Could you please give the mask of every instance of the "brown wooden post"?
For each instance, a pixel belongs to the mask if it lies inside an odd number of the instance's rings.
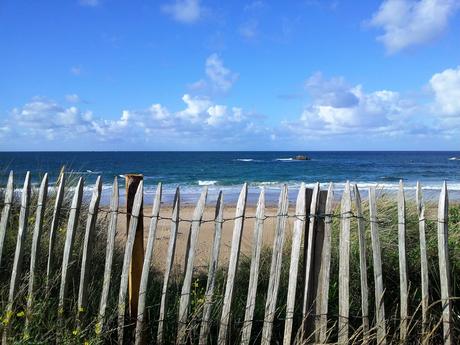
[[[144,242],[143,207],[143,203],[142,201],[135,237],[132,255],[132,259],[129,274],[128,282],[129,304],[128,312],[130,317],[136,317],[138,308],[139,290],[140,283],[144,258]],[[138,187],[140,182],[143,181],[143,174],[126,174],[126,209],[127,213],[126,226],[126,237],[128,234],[129,224],[135,196]]]

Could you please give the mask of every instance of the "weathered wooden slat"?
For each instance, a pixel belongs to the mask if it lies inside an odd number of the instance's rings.
[[[402,180],[400,180],[398,192],[398,242],[399,260],[400,282],[400,342],[405,344],[408,334],[408,283],[407,268],[406,245],[406,232],[405,209],[405,203],[404,188]]]
[[[157,344],[164,344],[164,321],[166,313],[167,303],[167,295],[169,282],[174,260],[176,244],[177,235],[179,226],[180,202],[180,191],[179,186],[176,190],[173,206],[171,221],[171,227],[168,247],[164,278],[163,283],[161,300],[160,307],[160,314],[158,323]]]
[[[14,190],[14,182],[13,171],[10,171],[4,198],[4,206],[2,212],[0,223],[0,265],[1,267],[2,254],[6,232],[8,225],[13,198]]]
[[[156,237],[157,225],[158,225],[162,193],[162,184],[159,182],[156,192],[152,209],[151,218],[146,249],[144,256],[144,260],[141,277],[139,289],[138,311],[137,318],[135,336],[135,344],[143,344],[143,335],[145,315],[147,291],[149,274],[151,266],[154,249],[154,245]]]
[[[123,344],[124,336],[126,304],[128,284],[129,272],[131,264],[134,244],[138,222],[139,220],[143,202],[143,181],[140,181],[137,189],[133,203],[131,214],[128,234],[125,247],[124,257],[121,276],[119,293],[118,304],[118,343],[119,345]]]
[[[7,344],[9,330],[11,326],[11,319],[13,315],[13,309],[14,300],[21,277],[24,252],[24,248],[28,225],[29,204],[31,192],[30,177],[30,172],[27,171],[23,187],[21,199],[21,206],[19,218],[19,223],[16,246],[11,276],[8,300],[6,307],[6,314],[3,321],[5,325],[2,341],[3,344]]]
[[[40,245],[40,241],[42,232],[43,220],[46,207],[48,187],[48,174],[45,174],[43,178],[40,186],[38,199],[37,203],[35,223],[33,234],[32,244],[31,251],[31,257],[29,275],[29,282],[28,291],[26,319],[26,330],[30,321],[33,311],[35,281],[35,277],[37,262],[39,259]]]
[[[263,345],[269,345],[271,341],[273,321],[275,316],[278,291],[281,271],[282,257],[285,235],[285,230],[288,213],[288,190],[287,185],[284,185],[280,194],[279,205],[277,217],[277,221],[273,246],[272,258],[270,272],[269,282],[266,300],[264,320],[261,343]]]
[[[139,217],[138,216],[137,229],[133,247],[131,263],[129,270],[128,283],[128,299],[129,303],[128,308],[128,313],[131,320],[135,320],[137,316],[138,304],[139,297],[138,295],[144,259],[144,227],[143,206],[141,206]],[[143,174],[126,174],[125,177],[126,203],[126,234],[128,234],[129,230],[130,217],[132,210],[135,195],[139,182],[143,180]]]
[[[362,202],[359,190],[357,184],[354,184],[355,205],[358,229],[359,252],[360,270],[361,303],[362,317],[363,345],[367,345],[369,342],[369,308],[368,304],[369,294],[367,270],[367,252],[365,226],[362,209]]]
[[[258,278],[260,263],[260,256],[262,245],[262,238],[265,216],[265,188],[262,188],[258,201],[256,212],[256,216],[253,236],[252,245],[251,263],[249,281],[244,321],[241,339],[240,345],[248,345],[250,341],[256,299]]]
[[[425,229],[426,225],[425,214],[425,207],[423,199],[422,189],[421,184],[417,181],[416,192],[416,199],[419,228],[420,253],[421,273],[421,299],[422,321],[422,343],[425,344],[427,343],[426,335],[428,324],[429,293],[428,290],[429,286],[428,263],[427,257],[426,238],[426,234]]]
[[[218,337],[218,344],[223,345],[227,344],[229,323],[234,286],[240,251],[240,247],[246,207],[247,194],[248,188],[247,183],[245,183],[242,188],[239,197],[236,209],[230,256],[224,297]]]
[[[373,256],[373,268],[374,274],[375,296],[376,318],[376,330],[377,344],[382,345],[386,344],[386,327],[384,303],[384,290],[382,270],[381,251],[378,229],[377,217],[376,194],[375,186],[369,187],[369,209],[371,233],[371,237]]]
[[[117,230],[117,226],[119,203],[119,197],[118,180],[116,176],[113,183],[109,214],[109,223],[107,235],[107,242],[104,271],[103,280],[103,285],[100,302],[98,316],[98,320],[95,327],[95,334],[100,335],[104,329],[105,323],[105,317],[109,292],[114,250],[115,246],[115,238]]]
[[[349,279],[350,249],[351,205],[351,194],[349,182],[347,180],[341,202],[341,230],[339,240],[339,275],[340,279],[338,281],[339,289],[339,309],[338,332],[338,344],[348,344],[349,336]]]
[[[212,250],[211,251],[209,264],[207,284],[205,292],[205,299],[203,307],[203,315],[200,329],[199,344],[203,345],[207,344],[210,327],[209,322],[211,315],[211,310],[213,305],[214,289],[218,264],[220,249],[220,245],[222,233],[223,217],[223,208],[224,208],[222,191],[220,191],[216,204],[215,219],[215,227]]]
[[[444,182],[441,191],[438,206],[438,227],[437,231],[438,245],[439,269],[440,273],[441,297],[442,307],[443,338],[443,345],[449,345],[454,344],[452,330],[452,314],[451,287],[450,268],[448,244],[448,194],[446,181]]]
[[[200,226],[206,202],[207,194],[207,187],[204,187],[199,200],[194,211],[191,227],[188,250],[187,261],[179,306],[178,330],[177,339],[177,343],[182,344],[186,341],[187,325],[191,286],[193,274],[193,269]]]
[[[316,220],[318,207],[318,203],[320,194],[320,184],[317,182],[313,190],[310,207],[309,218],[308,223],[309,221],[308,232],[304,239],[304,246],[306,247],[305,256],[304,262],[305,262],[304,274],[305,278],[302,311],[302,317],[303,321],[302,330],[302,339],[303,337],[303,330],[306,329],[306,321],[311,310],[310,311],[309,301],[311,300],[311,296],[314,292],[311,285],[313,268],[314,250],[316,226],[317,221]]]
[[[94,186],[91,200],[89,206],[83,246],[83,252],[82,256],[80,276],[78,296],[77,307],[77,319],[80,323],[87,311],[88,287],[89,283],[88,281],[93,253],[95,230],[102,188],[102,183],[101,178],[99,175]]]
[[[78,226],[78,221],[81,207],[83,190],[83,178],[80,178],[76,187],[71,205],[71,209],[69,215],[67,227],[66,238],[64,248],[62,264],[62,268],[60,288],[59,296],[58,309],[58,314],[61,321],[63,316],[64,310],[64,305],[67,295],[68,275],[68,271],[71,260],[73,245],[75,236],[75,232]]]
[[[316,306],[316,314],[319,315],[316,322],[316,328],[317,342],[321,344],[327,343],[327,336],[328,332],[327,325],[328,303],[330,279],[331,250],[332,232],[332,225],[333,203],[334,199],[333,186],[332,181],[328,187],[324,219],[324,236],[319,277],[319,282],[317,291]]]
[[[285,323],[283,345],[291,345],[293,321],[295,305],[295,299],[298,276],[298,269],[302,239],[302,235],[304,231],[306,216],[306,212],[305,199],[306,195],[305,184],[302,183],[297,196],[296,205],[296,219],[295,219],[291,245],[291,258],[289,271],[288,292],[286,306],[286,318]]]
[[[49,232],[48,257],[47,263],[46,282],[46,290],[49,291],[50,285],[50,281],[54,272],[54,252],[55,240],[60,218],[62,205],[64,197],[65,178],[65,174],[63,168],[59,177],[58,182],[59,183],[56,196],[54,209],[52,218],[51,225]]]

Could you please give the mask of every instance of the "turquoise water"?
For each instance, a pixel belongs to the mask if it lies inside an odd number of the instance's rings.
[[[123,192],[123,175],[127,173],[140,173],[144,174],[147,199],[151,198],[157,183],[161,181],[164,185],[164,198],[166,202],[171,200],[173,192],[177,185],[181,186],[182,201],[193,202],[205,184],[209,187],[210,200],[214,200],[219,190],[223,190],[227,201],[234,202],[243,183],[248,181],[250,188],[249,200],[254,201],[261,187],[265,187],[269,201],[276,201],[280,186],[284,183],[288,184],[290,191],[290,198],[294,199],[296,190],[302,181],[310,185],[317,181],[323,183],[334,182],[339,192],[347,179],[365,190],[369,185],[375,185],[382,190],[390,193],[396,189],[400,179],[403,179],[408,193],[414,190],[416,181],[420,181],[423,185],[427,195],[435,197],[443,181],[447,181],[452,199],[457,199],[460,195],[460,160],[452,159],[460,156],[460,151],[442,152],[377,152],[0,152],[0,185],[5,185],[9,170],[14,170],[16,178],[16,187],[20,186],[27,169],[31,171],[34,184],[38,182],[44,171],[49,173],[51,182],[55,181],[62,165],[66,165],[68,173],[84,176],[88,194],[97,176],[101,174],[104,184],[104,202],[107,202],[114,176],[119,176],[120,188]],[[312,159],[308,161],[296,161],[291,158],[299,154],[306,154]]]

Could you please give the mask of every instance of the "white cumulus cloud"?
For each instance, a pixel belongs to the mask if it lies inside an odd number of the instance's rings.
[[[432,40],[441,34],[447,27],[449,20],[460,7],[460,2],[457,0],[384,0],[377,12],[373,16],[370,21],[371,25],[382,29],[384,33],[376,38],[384,44],[389,53],[394,53],[402,50],[408,47],[422,44]]]
[[[434,93],[437,107],[442,114],[448,116],[456,116],[460,117],[460,65],[456,69],[447,69],[439,73],[433,75],[430,81],[430,85]]]
[[[215,88],[221,91],[225,92],[229,91],[234,84],[238,80],[238,75],[230,70],[224,66],[222,59],[215,53],[207,58],[205,66],[205,71],[207,76],[211,81]]]
[[[186,23],[193,23],[197,21],[201,18],[203,10],[200,4],[200,0],[177,0],[173,3],[167,4],[162,7],[163,11],[171,16],[175,20],[179,22]]]

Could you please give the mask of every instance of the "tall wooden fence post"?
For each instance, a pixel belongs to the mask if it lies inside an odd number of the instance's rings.
[[[131,264],[129,271],[128,286],[128,297],[129,301],[128,314],[134,319],[137,315],[140,284],[144,259],[144,242],[143,205],[143,199],[139,210],[140,211],[137,223],[137,227],[135,235]],[[127,174],[125,183],[126,189],[126,210],[127,214],[126,225],[126,235],[128,235],[130,219],[133,208],[133,205],[137,189],[141,181],[143,181],[143,174]]]
[[[446,182],[444,182],[441,190],[438,207],[438,228],[437,232],[438,244],[439,269],[440,273],[441,296],[442,306],[442,316],[444,345],[449,345],[454,344],[452,330],[452,315],[451,286],[449,257],[448,242],[448,195]]]

